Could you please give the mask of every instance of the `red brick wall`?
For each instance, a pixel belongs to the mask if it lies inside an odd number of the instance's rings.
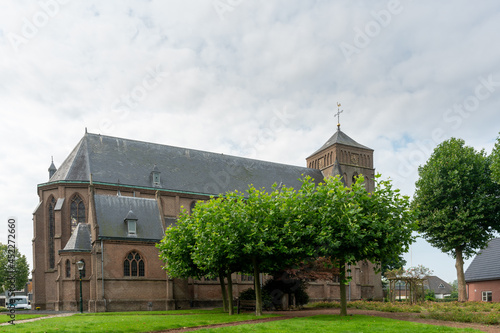
[[[473,282],[467,283],[468,301],[475,301],[482,302],[482,291],[492,291],[492,302],[500,302],[500,280],[496,280],[494,281],[489,281]]]

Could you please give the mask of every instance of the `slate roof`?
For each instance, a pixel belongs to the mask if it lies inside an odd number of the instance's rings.
[[[157,202],[155,199],[151,199],[121,196],[101,195],[94,195],[95,206],[97,223],[99,227],[98,239],[121,239],[151,241],[160,241],[164,236],[163,226]],[[128,235],[128,227],[125,221],[127,217],[137,219],[136,229],[136,234],[133,238]]]
[[[162,173],[159,188],[170,190],[212,195],[216,195],[235,190],[246,191],[250,183],[259,188],[264,187],[269,189],[274,183],[296,188],[300,187],[299,179],[303,175],[309,175],[318,182],[324,178],[319,170],[283,164],[269,162],[197,150],[86,133],[74,149],[52,177],[49,182],[63,181],[90,181],[90,173],[94,182],[99,182],[153,188],[151,173],[155,168]],[[341,140],[346,141],[345,136]]]
[[[491,280],[500,280],[500,238],[495,238],[490,241],[487,247],[479,252],[475,257],[467,269],[465,273],[465,278],[466,282],[482,281]]]
[[[66,245],[60,252],[90,252],[92,249],[91,243],[91,239],[90,224],[86,223],[79,223],[76,227]]]
[[[452,293],[453,289],[451,285],[440,278],[436,276],[428,276],[426,277],[427,285],[428,289],[433,290],[436,294],[440,294],[447,295]]]
[[[308,157],[310,157],[326,149],[335,144],[339,144],[354,147],[371,150],[374,150],[358,143],[343,132],[339,129],[338,129],[336,133],[320,148],[312,154]]]

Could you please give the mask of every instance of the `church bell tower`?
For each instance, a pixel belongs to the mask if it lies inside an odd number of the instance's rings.
[[[306,159],[307,167],[321,170],[325,178],[331,176],[340,175],[345,186],[350,186],[354,183],[357,176],[362,174],[365,179],[365,183],[368,191],[373,191],[374,187],[374,180],[375,170],[373,166],[373,154],[374,150],[358,143],[340,130],[340,121],[337,125],[337,130],[329,140],[320,148]],[[336,116],[339,116],[342,111],[339,110]]]

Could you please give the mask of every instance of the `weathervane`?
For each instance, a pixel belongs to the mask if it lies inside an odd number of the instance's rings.
[[[340,108],[341,104],[337,102],[338,110],[338,112],[334,115],[337,116],[338,120],[338,124],[337,125],[339,131],[340,129],[340,115],[343,111],[344,110],[340,110]]]

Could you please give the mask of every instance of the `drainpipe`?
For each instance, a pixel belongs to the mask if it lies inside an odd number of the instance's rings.
[[[106,303],[104,285],[105,285],[104,278],[104,252],[103,241],[101,238],[101,266],[102,284],[102,298],[104,302],[105,312],[106,310]]]

